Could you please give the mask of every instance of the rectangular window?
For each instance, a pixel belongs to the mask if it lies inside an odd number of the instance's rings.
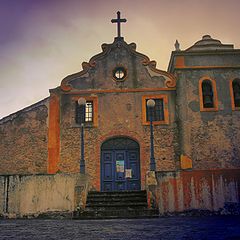
[[[93,101],[86,101],[86,105],[84,106],[79,106],[77,100],[76,102],[76,112],[75,119],[76,123],[80,124],[83,123],[92,123],[93,121]]]
[[[163,99],[153,99],[155,102],[155,106],[153,108],[152,113],[151,111],[147,106],[147,101],[150,99],[146,99],[146,111],[147,111],[146,115],[147,121],[150,121],[150,114],[152,114],[152,121],[164,121],[164,112]]]
[[[162,94],[158,95],[146,95],[142,96],[142,121],[143,125],[149,125],[150,123],[150,114],[151,110],[147,107],[147,101],[151,99],[154,100],[155,104],[155,105],[152,110],[152,115],[153,123],[154,125],[169,124],[169,120],[168,101],[168,95],[166,94]]]
[[[93,103],[92,101],[88,101],[86,102],[85,113],[85,122],[93,122]]]

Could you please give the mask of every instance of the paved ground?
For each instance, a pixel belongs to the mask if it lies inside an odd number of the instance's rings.
[[[232,240],[240,240],[240,216],[214,216],[212,217],[174,217],[151,219],[144,219],[98,220],[0,220],[0,239],[49,239],[82,239],[93,240],[110,239],[114,240],[121,239],[157,239],[186,240],[190,239],[197,240],[201,239]]]

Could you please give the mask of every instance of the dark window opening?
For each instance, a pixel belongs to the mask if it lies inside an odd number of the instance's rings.
[[[234,103],[235,107],[240,107],[240,79],[235,79],[232,84],[233,90],[234,99]]]
[[[87,101],[85,106],[79,106],[77,100],[76,103],[76,111],[75,120],[77,124],[86,123],[92,123],[93,121],[93,102],[91,101]]]
[[[207,80],[204,80],[202,83],[202,91],[203,103],[203,107],[206,108],[213,108],[214,106],[214,98],[212,85],[211,81]]]
[[[126,76],[126,69],[122,67],[118,67],[114,69],[113,72],[113,77],[116,79],[114,80],[120,81],[124,80]]]
[[[163,99],[152,99],[155,101],[155,105],[152,110],[147,107],[147,101],[150,99],[146,99],[145,105],[146,103],[146,109],[147,113],[146,115],[147,121],[150,121],[150,114],[152,114],[152,121],[164,121],[164,108]]]

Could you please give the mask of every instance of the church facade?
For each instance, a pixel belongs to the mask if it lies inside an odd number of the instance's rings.
[[[240,195],[240,123],[240,50],[236,49],[230,44],[223,44],[207,35],[186,50],[180,50],[177,42],[170,58],[168,71],[156,69],[156,62],[151,60],[145,55],[136,51],[136,43],[127,44],[119,34],[112,44],[102,44],[102,52],[91,58],[89,62],[83,62],[81,71],[68,76],[62,80],[60,86],[50,90],[50,97],[0,120],[0,134],[1,144],[0,175],[49,174],[65,173],[72,174],[81,172],[80,165],[89,177],[90,189],[98,191],[117,191],[146,189],[148,184],[147,174],[152,171],[156,173],[156,178],[154,198],[161,211],[180,211],[192,208],[205,208],[209,201],[221,201],[213,210],[227,202],[239,203]],[[154,169],[151,169],[151,144],[150,118],[152,118],[153,130]],[[147,102],[150,98],[154,100],[155,106],[149,109]],[[208,191],[211,200],[205,200],[204,191]],[[84,98],[84,108],[77,103]],[[84,166],[79,163],[84,152]],[[215,189],[225,189],[222,194]],[[206,202],[205,207],[201,202]]]

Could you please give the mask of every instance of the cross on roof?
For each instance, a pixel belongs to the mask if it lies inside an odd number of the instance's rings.
[[[119,25],[123,22],[127,22],[127,20],[125,18],[123,19],[120,18],[120,11],[118,11],[117,14],[117,19],[112,19],[111,22],[113,23],[117,23],[117,28],[118,38],[122,37],[121,36],[121,25]]]

